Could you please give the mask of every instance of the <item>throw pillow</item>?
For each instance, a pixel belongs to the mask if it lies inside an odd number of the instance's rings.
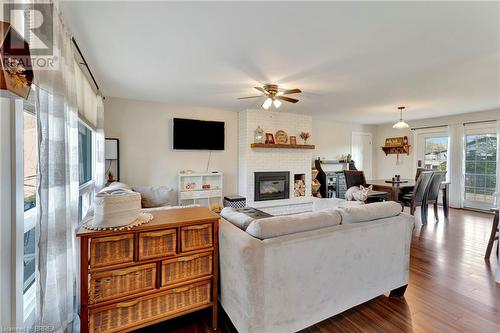
[[[175,193],[173,189],[165,186],[156,186],[158,187],[150,186],[134,186],[132,190],[141,194],[141,202],[143,208],[151,208],[163,206],[168,206],[175,205],[176,203]]]

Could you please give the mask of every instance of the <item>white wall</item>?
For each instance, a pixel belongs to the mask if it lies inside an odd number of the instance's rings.
[[[374,178],[383,179],[390,178],[396,174],[400,174],[404,178],[413,178],[416,168],[416,162],[414,154],[416,147],[413,137],[413,133],[410,129],[398,130],[392,128],[392,123],[375,126],[374,137],[373,156],[374,174]],[[494,120],[500,119],[500,110],[487,111],[467,113],[459,115],[445,117],[441,117],[418,120],[408,121],[411,128],[445,125],[460,124],[467,122]],[[398,166],[397,164],[396,155],[390,155],[386,156],[380,148],[383,144],[386,137],[406,136],[409,138],[409,144],[412,145],[409,156],[404,155],[400,155],[400,161]]]
[[[120,171],[121,181],[131,184],[142,185],[166,185],[177,189],[177,175],[179,171],[187,169],[198,171],[205,171],[209,155],[209,151],[181,151],[172,149],[172,125],[174,117],[219,121],[225,121],[226,134],[225,151],[212,151],[210,171],[220,171],[224,173],[224,194],[237,194],[237,188],[238,151],[237,140],[237,112],[220,109],[131,100],[115,98],[105,98],[105,137],[115,137],[120,139]]]
[[[327,159],[339,159],[343,155],[351,153],[352,132],[359,132],[374,133],[375,126],[350,123],[345,123],[337,122],[319,117],[313,117],[312,128],[312,134],[311,141],[316,145],[316,149],[313,154],[315,157],[319,157]]]

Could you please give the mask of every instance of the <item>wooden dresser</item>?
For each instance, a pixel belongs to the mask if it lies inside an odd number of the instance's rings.
[[[81,241],[81,332],[123,332],[130,331],[205,308],[212,308],[212,325],[215,330],[217,326],[218,249],[218,226],[219,216],[204,207],[194,207],[153,212],[154,219],[148,223],[130,230],[112,231],[92,231],[81,228],[77,233]]]

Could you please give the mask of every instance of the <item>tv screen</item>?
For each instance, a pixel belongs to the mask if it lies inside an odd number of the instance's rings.
[[[225,140],[225,122],[195,120],[191,119],[173,118],[173,148],[181,150],[224,150]]]

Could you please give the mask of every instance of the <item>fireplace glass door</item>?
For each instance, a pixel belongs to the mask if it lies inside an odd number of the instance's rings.
[[[285,199],[289,198],[289,172],[255,172],[255,201],[272,200]]]

